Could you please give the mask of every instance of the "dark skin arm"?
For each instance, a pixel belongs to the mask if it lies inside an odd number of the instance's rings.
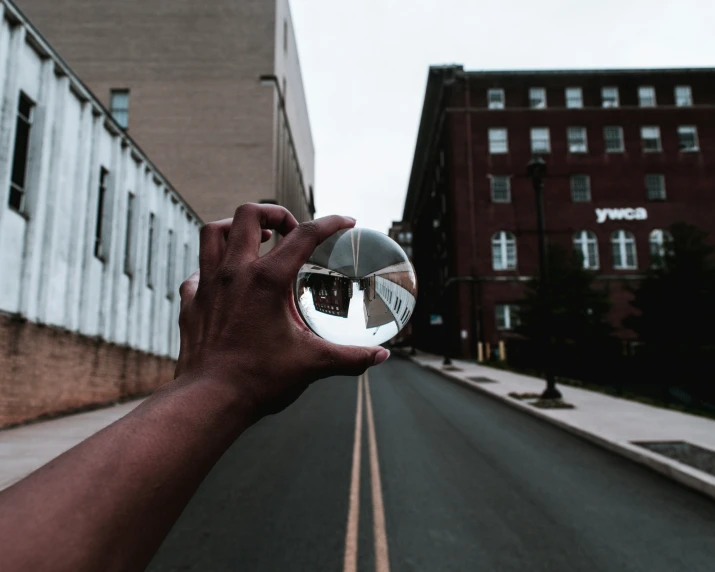
[[[285,208],[269,205],[242,205],[233,219],[207,225],[201,232],[200,269],[181,286],[181,348],[176,378],[123,418],[67,452],[0,494],[0,561],[3,572],[52,570],[73,572],[143,570],[206,475],[230,445],[253,423],[292,404],[315,380],[334,375],[358,375],[390,356],[385,349],[335,346],[317,337],[300,321],[293,301],[292,284],[298,270],[319,243],[338,230],[353,227],[354,220],[335,216],[299,225]],[[261,241],[269,238],[271,228],[286,236],[277,247],[261,258],[258,254]]]

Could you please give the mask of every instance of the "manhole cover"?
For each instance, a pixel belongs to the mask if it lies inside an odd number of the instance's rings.
[[[664,442],[633,442],[633,444],[680,462],[699,470],[715,475],[715,452],[684,441],[668,441]]]
[[[469,377],[468,379],[474,382],[479,383],[496,383],[496,380],[491,379],[486,377],[478,376],[474,377]]]

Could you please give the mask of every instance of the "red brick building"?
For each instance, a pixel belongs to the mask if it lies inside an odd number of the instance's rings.
[[[597,271],[599,285],[609,291],[613,304],[611,319],[616,327],[629,312],[627,285],[639,281],[663,241],[663,229],[682,220],[715,234],[715,69],[552,71],[524,72],[466,72],[460,66],[430,68],[424,106],[403,218],[413,231],[414,262],[421,291],[412,323],[417,346],[437,352],[448,346],[455,355],[476,355],[478,341],[493,347],[510,336],[517,318],[517,303],[524,295],[525,283],[538,272],[535,198],[525,167],[535,154],[546,160],[548,170],[544,185],[546,227],[549,243],[582,252],[585,265]]]

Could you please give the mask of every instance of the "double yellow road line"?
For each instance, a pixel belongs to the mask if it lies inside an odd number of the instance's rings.
[[[364,393],[367,417],[370,471],[373,515],[373,529],[375,560],[375,568],[377,572],[389,572],[389,557],[386,533],[385,517],[373,412],[368,372],[358,378],[358,389],[351,479],[349,501],[349,510],[345,545],[344,572],[357,572],[358,537],[360,498],[360,479],[362,432],[363,424],[363,395]]]

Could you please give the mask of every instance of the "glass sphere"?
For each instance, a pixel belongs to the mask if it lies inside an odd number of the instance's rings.
[[[373,230],[357,228],[338,232],[317,247],[308,261],[299,271],[294,288],[296,306],[300,315],[311,330],[326,340],[340,345],[376,346],[390,340],[400,332],[411,317],[416,302],[417,284],[414,269],[403,249],[386,235]]]

